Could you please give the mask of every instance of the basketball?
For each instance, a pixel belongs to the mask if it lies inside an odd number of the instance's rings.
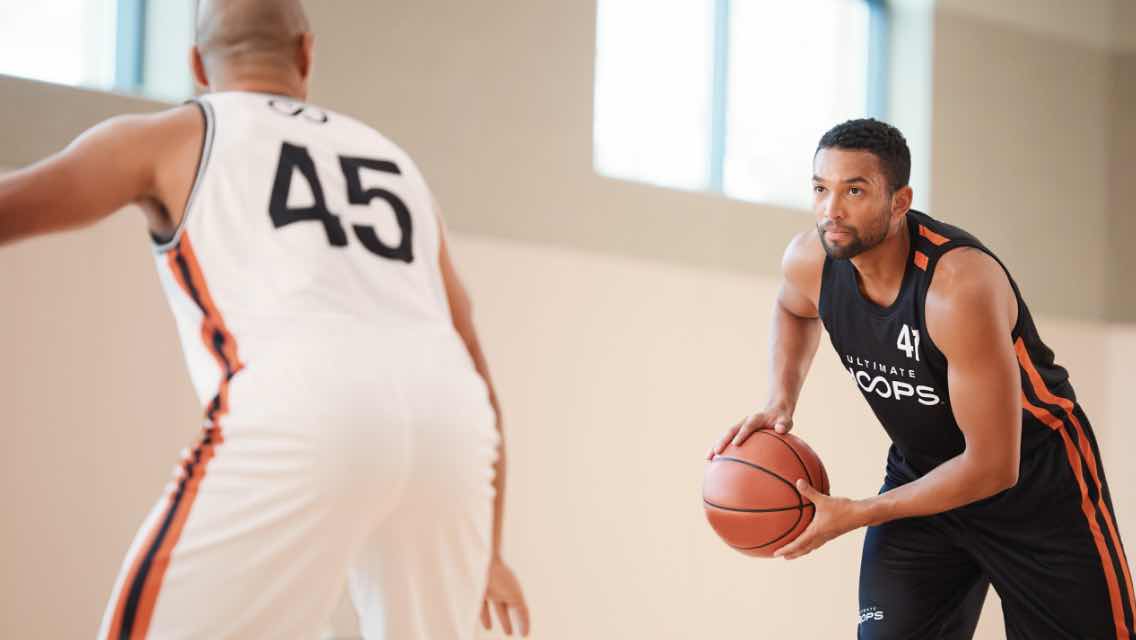
[[[798,437],[791,434],[778,434],[771,430],[764,429],[754,433],[740,446],[730,445],[708,463],[704,479],[703,494],[705,514],[712,527],[727,544],[744,554],[761,557],[771,557],[778,548],[794,540],[813,519],[814,505],[800,494],[795,485],[797,479],[804,478],[821,493],[829,494],[829,481],[824,466],[813,449]]]

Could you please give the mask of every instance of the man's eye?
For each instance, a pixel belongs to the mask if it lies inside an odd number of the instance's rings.
[[[863,192],[862,191],[859,187],[850,187],[848,192],[852,195],[859,195]]]

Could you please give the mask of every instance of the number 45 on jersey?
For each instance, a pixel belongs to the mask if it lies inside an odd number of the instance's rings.
[[[339,217],[328,210],[321,183],[316,173],[315,165],[306,147],[283,142],[269,205],[269,214],[276,228],[303,221],[313,221],[322,223],[330,244],[335,247],[348,246],[348,237]],[[393,209],[402,237],[398,246],[390,246],[381,240],[372,226],[353,224],[352,231],[359,242],[370,252],[381,257],[413,263],[412,222],[409,210],[401,199],[389,191],[379,188],[363,189],[360,173],[363,168],[401,176],[400,168],[391,161],[364,158],[339,156],[339,162],[347,183],[347,197],[350,204],[367,205],[377,198],[383,200]],[[310,207],[289,208],[287,204],[294,170],[298,170],[309,185],[314,201]]]

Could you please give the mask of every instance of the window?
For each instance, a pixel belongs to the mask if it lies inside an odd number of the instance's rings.
[[[866,115],[884,117],[886,75],[883,71],[885,13],[879,0],[690,0],[662,3],[652,0],[599,0],[597,11],[597,50],[593,164],[602,175],[677,188],[718,192],[736,198],[802,208],[810,208],[811,155],[821,134],[837,122]]]
[[[193,3],[156,0],[54,0],[37,4],[21,0],[0,0],[4,20],[0,22],[0,73],[69,85],[139,94],[158,99],[178,101],[192,95],[193,87],[188,58],[193,36]]]
[[[3,5],[4,20],[0,22],[0,73],[64,84],[103,87],[111,86],[114,80],[115,48],[116,0],[60,0],[38,3],[19,0],[0,0]]]

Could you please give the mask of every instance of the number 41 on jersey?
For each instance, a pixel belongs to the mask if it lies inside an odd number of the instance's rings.
[[[908,358],[914,357],[915,361],[919,361],[919,355],[920,333],[918,330],[912,330],[909,326],[904,324],[897,340],[897,348],[905,353]]]

